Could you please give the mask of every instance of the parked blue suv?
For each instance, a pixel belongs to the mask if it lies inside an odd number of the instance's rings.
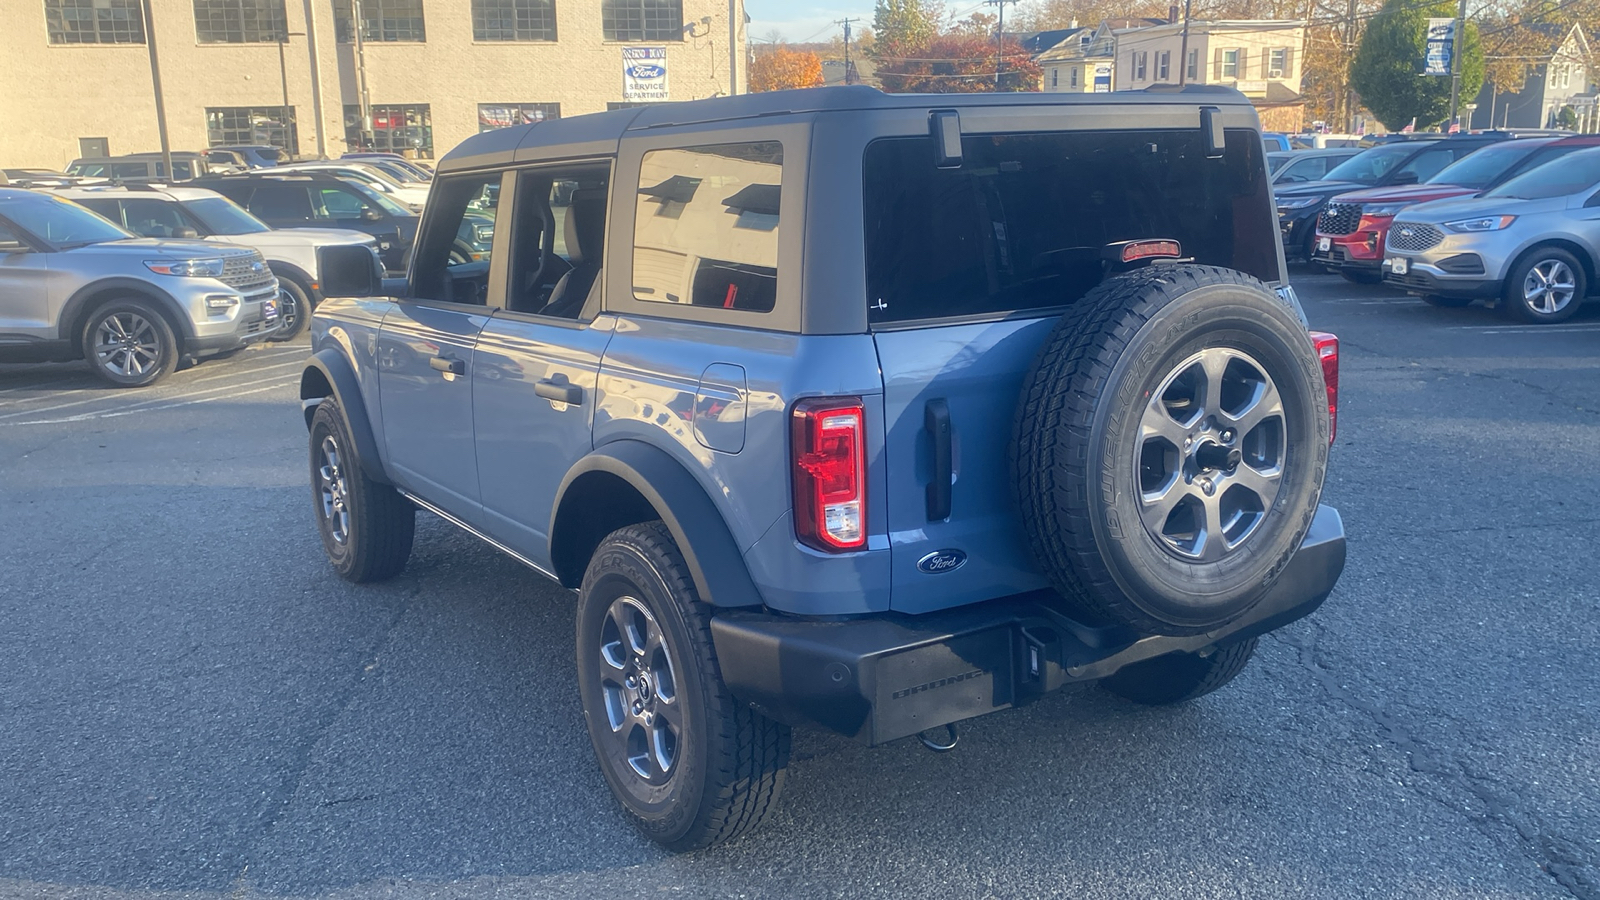
[[[405,283],[387,282],[369,250],[329,247],[322,258],[326,299],[313,317],[314,353],[302,377],[313,499],[325,552],[343,578],[364,583],[397,574],[410,554],[416,507],[438,514],[577,592],[577,685],[601,769],[626,812],[650,838],[676,851],[713,845],[755,826],[771,812],[784,779],[791,725],[819,725],[873,744],[919,735],[932,747],[954,742],[954,723],[1092,679],[1139,703],[1176,703],[1217,689],[1243,669],[1260,635],[1310,613],[1329,595],[1344,565],[1343,525],[1319,500],[1336,410],[1337,340],[1310,333],[1287,285],[1257,115],[1236,91],[1205,87],[1095,95],[890,96],[859,86],[655,105],[491,131],[469,139],[441,161]],[[491,251],[470,262],[450,253],[462,221],[497,190]]]

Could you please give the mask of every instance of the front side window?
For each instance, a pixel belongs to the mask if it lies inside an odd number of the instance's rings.
[[[285,9],[284,0],[194,0],[197,40],[201,43],[271,43],[286,40]]]
[[[930,137],[875,140],[864,153],[864,210],[867,302],[872,323],[988,315],[1065,306],[1075,301],[1105,278],[1108,246],[1126,241],[1165,239],[1179,242],[1181,254],[1202,264],[1234,268],[1268,281],[1277,280],[1276,226],[1258,133],[1241,129],[1227,130],[1223,159],[1207,159],[1198,130],[1093,131],[963,136],[963,166],[937,169]]]
[[[557,36],[554,0],[472,0],[472,16],[474,41],[556,41]]]
[[[403,155],[429,158],[433,156],[431,109],[430,104],[375,104],[371,105],[370,141],[363,126],[360,106],[352,104],[345,106],[346,138],[349,148],[370,151],[399,153]]]
[[[491,255],[495,221],[494,209],[481,210],[482,202],[492,187],[497,193],[502,177],[500,172],[442,179],[431,190],[429,221],[416,243],[413,294],[417,298],[478,304],[487,300],[483,288]],[[452,277],[451,269],[472,266],[458,274],[470,272],[474,277]]]
[[[781,142],[762,142],[703,146],[650,151],[643,156],[637,197],[633,257],[633,296],[646,301],[759,312],[770,312],[776,304],[781,182],[783,155]]]
[[[134,236],[109,220],[80,205],[64,199],[46,195],[36,195],[11,199],[0,199],[0,214],[20,228],[45,242],[61,246],[81,245],[126,239]]]
[[[209,147],[221,147],[269,144],[295,156],[299,151],[295,107],[267,107],[214,107],[206,109],[207,136]]]
[[[480,132],[505,127],[535,123],[552,119],[560,118],[560,103],[486,103],[478,105],[478,119]]]
[[[53,44],[93,44],[145,43],[145,38],[140,0],[45,0],[46,23],[49,41]]]
[[[361,36],[364,41],[397,42],[425,42],[423,0],[362,0],[362,29]],[[349,43],[354,41],[352,0],[335,0],[334,6],[336,35],[339,42]]]
[[[122,203],[125,227],[140,236],[167,238],[179,237],[181,228],[195,229],[195,223],[189,220],[177,203],[167,201],[147,199],[124,199]],[[116,219],[115,215],[107,215],[107,218]]]
[[[602,0],[602,26],[604,39],[614,41],[683,41],[683,13],[681,0]]]

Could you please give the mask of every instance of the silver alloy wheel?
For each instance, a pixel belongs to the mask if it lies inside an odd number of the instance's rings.
[[[1566,262],[1559,259],[1544,259],[1533,265],[1524,279],[1523,288],[1523,301],[1531,310],[1544,315],[1553,315],[1566,308],[1572,301],[1576,292],[1576,279],[1573,271]]]
[[[332,435],[325,435],[320,446],[321,461],[318,470],[318,475],[322,514],[329,527],[330,536],[339,544],[345,544],[349,537],[350,517],[348,503],[348,487],[337,442]]]
[[[1239,548],[1258,529],[1275,502],[1283,479],[1287,440],[1283,399],[1263,366],[1245,352],[1226,346],[1203,349],[1178,363],[1152,393],[1141,419],[1133,462],[1139,485],[1139,513],[1147,532],[1166,550],[1187,561],[1216,562]]]
[[[292,331],[296,325],[299,314],[299,305],[295,296],[286,288],[280,287],[278,298],[280,331],[286,333]]]
[[[160,340],[155,326],[139,313],[124,310],[107,316],[96,325],[93,346],[96,362],[109,372],[125,377],[142,377],[160,365]]]
[[[658,623],[642,602],[626,594],[611,603],[600,628],[599,678],[611,743],[607,754],[650,785],[662,785],[671,777],[680,758],[684,726],[682,706],[678,699],[677,678]]]

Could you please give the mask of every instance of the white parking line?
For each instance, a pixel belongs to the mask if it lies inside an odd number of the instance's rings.
[[[178,401],[160,405],[101,412],[84,413],[55,419],[43,419],[0,423],[0,427],[16,427],[38,425],[62,424],[121,417],[141,413],[172,409],[220,400],[227,400],[283,388],[294,384],[294,380],[282,380],[277,383],[247,391]]]
[[[1593,333],[1600,332],[1600,322],[1591,324],[1563,325],[1537,325],[1496,327],[1490,326],[1453,326],[1461,330],[1472,330],[1482,334],[1512,334],[1531,335],[1557,333]]]
[[[104,401],[115,401],[116,396],[126,396],[116,393],[109,396],[102,394],[85,399],[0,413],[0,421],[23,416],[47,414],[83,405]],[[198,384],[217,380],[221,378],[236,377],[242,374],[254,375],[286,368],[299,368],[303,363],[296,361],[265,367],[253,368],[245,372],[235,372],[214,375],[185,383],[182,388],[188,389]],[[176,394],[144,401],[135,405],[143,405],[188,396],[185,391]],[[198,393],[204,393],[228,387],[225,385],[219,388],[206,388]],[[261,381],[239,383],[233,386],[248,386]]]

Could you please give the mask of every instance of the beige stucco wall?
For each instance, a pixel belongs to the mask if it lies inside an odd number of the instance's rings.
[[[430,103],[435,157],[478,130],[477,104],[559,102],[564,116],[604,110],[607,103],[623,100],[622,46],[666,46],[670,97],[675,100],[697,99],[729,92],[729,4],[724,0],[683,0],[684,19],[695,27],[681,42],[620,43],[603,40],[599,0],[556,0],[558,41],[551,43],[474,42],[469,0],[424,0],[426,43],[366,42],[366,73],[371,103]],[[48,41],[42,0],[2,0],[0,8],[0,167],[61,167],[78,155],[78,137],[106,137],[112,154],[160,150],[146,45],[51,45]],[[153,0],[153,14],[172,150],[199,150],[207,145],[205,108],[230,106],[281,106],[284,95],[276,45],[200,44],[196,39],[192,0]],[[316,123],[312,99],[312,65],[306,36],[292,37],[286,49],[289,102],[298,117],[300,153],[315,155],[320,124],[330,157],[345,151],[344,105],[359,103],[353,46],[335,43],[333,0],[311,0],[312,28],[307,27],[305,0],[286,0],[288,30],[316,36],[325,121]],[[738,2],[739,90],[746,89],[744,7]]]
[[[1264,92],[1267,81],[1279,82],[1295,94],[1300,94],[1304,29],[1299,22],[1218,24],[1191,24],[1188,45],[1189,50],[1198,52],[1198,77],[1191,83],[1235,85],[1248,95]],[[1182,29],[1180,24],[1118,32],[1115,80],[1118,89],[1135,90],[1157,83],[1156,61],[1158,52],[1170,52],[1173,63],[1166,83],[1179,82],[1181,62]],[[1241,70],[1237,77],[1222,77],[1218,70],[1218,53],[1227,50],[1240,50]],[[1268,52],[1273,49],[1288,49],[1287,68],[1282,76],[1269,79],[1266,66]],[[1134,55],[1137,51],[1149,53],[1146,77],[1142,82],[1134,78]]]

